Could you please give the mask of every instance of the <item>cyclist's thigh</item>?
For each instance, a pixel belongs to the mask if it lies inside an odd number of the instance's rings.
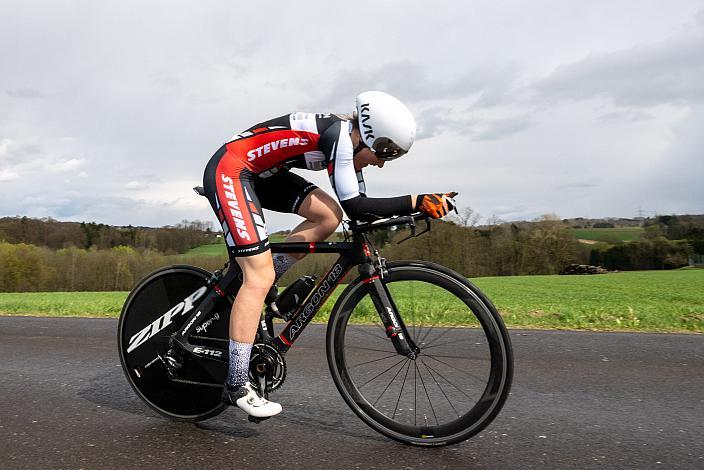
[[[308,181],[304,178],[296,174],[289,171],[280,171],[271,176],[264,178],[258,176],[254,178],[254,184],[261,203],[264,208],[278,212],[299,214],[299,211],[304,201],[314,190],[319,189],[316,185]]]
[[[336,199],[331,196],[320,188],[316,188],[306,197],[300,205],[298,210],[298,214],[311,221],[324,223],[334,225],[334,230],[341,221],[343,217],[342,209]]]
[[[244,166],[244,162],[236,156],[228,152],[223,145],[211,159],[206,168],[203,182],[206,195],[222,226],[225,239],[230,257],[250,256],[269,250],[269,241],[262,209],[260,202],[254,189],[253,181],[254,175]]]

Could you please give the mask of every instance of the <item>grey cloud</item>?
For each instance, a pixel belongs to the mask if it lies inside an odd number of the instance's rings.
[[[691,111],[689,116],[672,129],[672,144],[662,155],[659,159],[643,171],[641,178],[642,192],[644,196],[643,207],[652,210],[669,211],[686,210],[692,213],[704,213],[704,186],[701,181],[704,170],[704,160],[701,149],[704,148],[704,135],[701,131],[702,123],[704,119],[704,106],[699,106]]]
[[[563,190],[582,189],[593,189],[602,186],[592,178],[588,179],[584,180],[577,179],[557,186],[557,189]]]
[[[38,159],[42,158],[45,153],[44,149],[40,145],[33,143],[29,143],[17,142],[12,139],[4,139],[0,141],[0,165],[4,168],[13,167],[19,165],[26,165]]]
[[[31,144],[26,144],[17,142],[13,139],[5,139],[1,142],[0,151],[0,168],[5,174],[18,175],[22,173],[24,169],[39,168],[44,157],[44,153],[39,145]]]
[[[478,141],[498,140],[515,134],[525,130],[532,126],[532,122],[530,118],[523,116],[519,116],[511,118],[487,122],[482,125],[483,129],[473,133],[472,139]]]
[[[301,83],[301,89],[309,90],[312,98],[310,105],[320,109],[332,107],[339,107],[341,111],[350,110],[354,105],[355,94],[365,90],[377,89],[388,91],[403,100],[413,96],[423,96],[431,86],[425,70],[418,64],[408,61],[400,61],[386,64],[375,69],[365,69],[361,70],[345,69],[339,71],[330,85],[329,91],[321,93],[321,89],[311,86],[312,84],[306,81]]]
[[[54,188],[47,188],[48,192],[28,196],[18,200],[0,200],[0,214],[19,214],[34,217],[44,217],[48,214],[61,220],[86,220],[100,222],[106,222],[119,225],[134,225],[157,226],[185,218],[193,219],[210,215],[208,211],[188,211],[173,203],[156,203],[142,199],[114,196],[101,196],[99,192],[92,192],[90,199],[74,191],[67,193]]]
[[[376,176],[371,168],[367,185],[376,196],[407,193],[409,180],[435,191],[452,184],[483,214],[491,214],[497,205],[502,218],[529,217],[552,211],[589,215],[601,204],[608,216],[620,207],[638,207],[630,189],[614,199],[613,191],[583,190],[583,201],[567,199],[554,185],[588,174],[582,166],[555,164],[554,154],[588,160],[582,141],[592,139],[595,154],[616,146],[625,157],[646,147],[659,149],[672,124],[685,112],[643,108],[651,103],[701,103],[702,31],[683,30],[682,20],[691,3],[674,8],[651,0],[647,7],[637,2],[616,2],[608,11],[587,3],[577,9],[591,16],[583,18],[574,8],[556,8],[552,5],[500,5],[428,9],[424,3],[385,6],[384,14],[362,22],[320,3],[304,12],[297,3],[281,4],[276,16],[260,6],[217,1],[205,9],[163,8],[144,3],[135,15],[121,6],[81,7],[70,11],[46,1],[39,10],[29,2],[16,2],[5,8],[0,36],[5,67],[0,80],[0,139],[15,142],[0,159],[0,212],[67,217],[108,222],[155,225],[211,215],[205,199],[199,207],[169,199],[170,206],[157,205],[170,193],[158,182],[189,182],[183,191],[193,198],[190,187],[199,181],[205,164],[222,140],[255,121],[296,109],[345,112],[352,109],[356,92],[381,87],[407,102],[417,116],[419,140],[437,135],[437,148],[419,146],[413,157],[389,165]],[[695,180],[701,143],[693,133],[675,133],[682,147],[666,185],[658,186],[658,207],[683,176],[690,178],[678,187],[680,200],[704,200]],[[591,48],[620,52],[599,53],[559,68],[543,80],[528,82],[549,68]],[[628,127],[636,138],[621,140],[609,122],[643,121]],[[618,104],[592,108],[590,104],[571,101],[601,97]],[[295,215],[288,219],[272,214],[271,229],[294,225]],[[16,203],[16,195],[32,193],[41,189],[34,202]],[[46,171],[50,157],[68,171],[59,174]],[[307,171],[304,176],[329,189],[324,172],[313,176]],[[446,151],[441,168],[454,168],[439,172],[434,150]],[[623,32],[623,21],[635,7],[645,14],[634,16]],[[135,188],[149,182],[147,190],[126,191],[130,181]],[[301,29],[301,18],[321,27]],[[536,185],[533,180],[544,175],[551,185]],[[660,43],[654,42],[673,31],[678,35]],[[394,13],[399,21],[385,21],[386,11]],[[658,157],[660,150],[651,152],[646,166]],[[629,45],[647,42],[651,45],[625,50]],[[624,179],[625,169],[607,177]],[[73,136],[73,142],[61,142],[62,136]],[[704,26],[704,11],[697,17]],[[517,200],[528,207],[513,207]],[[358,14],[359,4],[349,8]]]
[[[635,122],[648,120],[654,118],[654,114],[638,109],[629,108],[631,109],[622,109],[602,114],[596,118],[600,121],[609,123],[626,122]]]
[[[356,93],[366,90],[377,89],[388,91],[411,105],[416,104],[420,106],[425,102],[436,102],[440,100],[459,100],[475,97],[475,106],[492,106],[500,102],[502,97],[513,87],[519,70],[515,64],[487,65],[459,73],[454,72],[452,77],[445,80],[436,78],[438,73],[412,61],[390,62],[373,69],[358,70],[348,69],[339,71],[333,80],[327,93],[320,93],[320,89],[311,87],[308,82],[301,82],[301,88],[311,90],[316,94],[312,105],[324,107],[335,106],[350,107]]]
[[[513,116],[503,119],[496,119],[476,118],[469,114],[449,115],[447,109],[442,107],[434,107],[423,111],[419,117],[419,127],[417,136],[419,140],[432,137],[447,132],[453,132],[470,137],[473,141],[488,141],[506,138],[530,128],[533,124],[532,118],[524,115]]]
[[[79,171],[86,163],[85,159],[81,158],[64,158],[66,157],[57,158],[53,156],[42,156],[35,158],[17,156],[10,160],[3,160],[1,169],[22,176],[28,176],[36,172],[73,174]]]
[[[163,92],[178,91],[182,89],[182,84],[180,80],[176,77],[165,75],[154,75],[151,81],[153,86]]]
[[[423,110],[417,118],[418,126],[416,138],[419,140],[432,137],[451,130],[464,128],[464,126],[450,116],[446,107],[436,106]],[[469,125],[466,121],[464,124]]]
[[[520,220],[528,220],[534,218],[536,214],[535,210],[523,205],[501,205],[494,207],[494,211],[491,216],[487,220],[487,224],[498,223],[505,221]]]
[[[704,34],[699,30],[694,30],[658,43],[642,45],[629,49],[607,54],[593,55],[577,62],[560,66],[550,75],[535,85],[534,90],[538,93],[536,99],[565,99],[578,100],[596,98],[606,98],[621,106],[649,107],[667,103],[676,104],[692,104],[704,101]]]
[[[36,99],[43,98],[47,95],[36,89],[32,88],[17,88],[15,89],[7,90],[6,93],[9,96],[13,98],[28,99]]]
[[[457,132],[463,134],[475,134],[479,140],[491,140],[512,134],[529,127],[529,120],[520,117],[484,123],[473,120],[471,114],[477,110],[496,106],[508,100],[508,95],[514,87],[520,70],[514,65],[489,65],[461,74],[450,80],[442,81],[419,64],[407,61],[384,64],[361,75],[358,71],[344,70],[338,73],[332,82],[328,93],[321,94],[319,90],[302,82],[301,89],[315,89],[317,95],[303,108],[326,109],[343,112],[350,110],[353,106],[354,95],[362,90],[379,89],[394,94],[411,107],[418,123],[418,140],[428,138],[446,132]],[[467,107],[467,101],[471,102],[471,106]],[[474,130],[478,125],[481,130]]]
[[[19,174],[14,171],[15,170],[10,169],[6,169],[0,168],[0,182],[12,181],[15,180],[19,179]]]

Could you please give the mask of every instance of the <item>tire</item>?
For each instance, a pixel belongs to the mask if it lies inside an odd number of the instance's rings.
[[[513,363],[510,339],[500,316],[489,300],[467,279],[448,269],[432,263],[417,261],[401,261],[388,263],[388,275],[383,280],[411,337],[421,350],[416,361],[399,355],[386,335],[365,284],[358,278],[345,289],[334,306],[328,325],[326,342],[328,362],[334,382],[347,404],[364,422],[385,436],[409,444],[427,446],[443,446],[463,441],[483,430],[497,415],[508,397],[513,373]],[[458,314],[463,318],[456,327],[438,327],[446,322],[455,322]]]
[[[157,270],[146,277],[131,291],[123,307],[118,326],[118,348],[122,367],[128,381],[140,398],[155,411],[174,420],[196,422],[216,415],[224,409],[221,399],[222,387],[213,378],[213,374],[204,368],[195,358],[185,359],[183,367],[178,372],[178,381],[171,379],[161,358],[168,349],[170,336],[181,327],[205,293],[210,273],[199,268],[183,265],[174,265]],[[224,300],[216,306],[219,317],[207,327],[207,336],[227,339],[227,326],[229,322],[229,304]]]

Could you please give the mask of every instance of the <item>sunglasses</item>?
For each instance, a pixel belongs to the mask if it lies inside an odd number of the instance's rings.
[[[355,154],[362,150],[364,148],[369,148],[374,153],[376,157],[383,161],[390,161],[399,158],[408,152],[402,149],[391,140],[385,138],[381,138],[376,140],[374,147],[367,146],[361,138],[358,146],[355,150]]]

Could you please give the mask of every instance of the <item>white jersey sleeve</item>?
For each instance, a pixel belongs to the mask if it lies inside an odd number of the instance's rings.
[[[364,182],[361,171],[357,173],[354,168],[352,142],[346,125],[340,125],[339,128],[337,139],[332,148],[329,172],[331,183],[339,201],[344,201],[359,196],[364,189]]]

